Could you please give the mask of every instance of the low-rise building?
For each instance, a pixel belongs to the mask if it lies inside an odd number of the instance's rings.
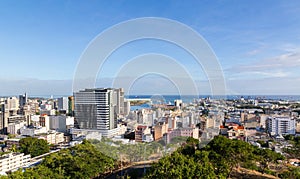
[[[47,128],[45,127],[24,127],[20,129],[20,134],[23,136],[29,136],[33,137],[35,135],[46,133],[48,132]]]
[[[67,130],[68,129],[74,126],[74,117],[67,116],[61,115],[59,116],[50,116],[50,129],[59,131],[60,132],[64,132],[64,134]]]
[[[50,144],[56,144],[54,145],[62,143],[65,141],[64,137],[64,133],[56,132],[48,132],[50,133],[41,134],[34,136],[39,139],[43,139],[45,140]]]
[[[144,125],[141,125],[137,126],[137,127],[135,131],[135,141],[138,142],[143,142],[151,140],[149,137],[149,135],[152,136],[151,133],[150,128],[149,130],[148,126]]]
[[[102,132],[98,130],[88,129],[79,129],[71,128],[69,131],[70,135],[71,133],[72,139],[72,140],[76,139],[80,137],[84,137],[86,139],[93,139],[100,140],[101,142],[102,136]]]
[[[230,139],[245,140],[246,138],[246,131],[245,127],[236,123],[226,123],[225,127],[224,125],[220,126],[220,135],[222,135]]]
[[[20,139],[15,138],[13,139],[8,139],[5,141],[6,145],[6,147],[10,149],[14,146],[16,146],[16,148],[19,148],[20,146]]]
[[[1,156],[0,157],[0,170],[1,172],[5,172],[14,171],[20,168],[25,167],[30,165],[30,155],[24,155],[24,153],[11,153]]]
[[[172,130],[167,133],[167,143],[169,143],[173,138],[178,137],[191,137],[195,139],[199,139],[199,128],[177,128],[179,129]]]
[[[26,121],[21,121],[19,122],[13,123],[9,123],[7,128],[7,132],[10,134],[14,134],[15,135],[20,134],[20,129],[27,125]]]

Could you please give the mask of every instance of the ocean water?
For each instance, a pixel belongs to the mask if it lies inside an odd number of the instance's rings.
[[[151,99],[154,104],[164,103],[165,104],[169,104],[173,105],[174,104],[174,100],[179,99],[180,99],[185,103],[190,103],[194,101],[195,99],[206,98],[210,97],[212,99],[228,99],[230,100],[239,99],[242,97],[245,99],[255,99],[276,100],[281,100],[296,101],[300,101],[300,95],[235,95],[219,96],[199,95],[201,96],[183,95],[184,96],[176,95],[128,95],[130,96],[125,96],[125,98],[130,99],[135,99],[144,98]],[[150,108],[152,107],[148,104],[142,104],[144,105],[136,106],[131,106],[131,110],[138,110],[144,108]]]
[[[300,95],[235,95],[219,96],[201,95],[197,96],[191,95],[181,95],[183,96],[177,95],[130,95],[124,97],[130,99],[146,98],[154,100],[161,100],[167,102],[165,103],[169,103],[173,104],[175,99],[180,99],[184,102],[187,103],[195,101],[193,100],[195,99],[206,98],[210,97],[212,99],[227,99],[231,100],[235,99],[239,99],[242,97],[245,99],[256,99],[275,100],[283,100],[296,101],[300,101]]]

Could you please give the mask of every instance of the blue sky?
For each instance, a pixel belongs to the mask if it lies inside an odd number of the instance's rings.
[[[300,1],[279,1],[275,0],[257,1],[239,1],[235,0],[223,1],[132,1],[37,1],[17,1],[1,0],[0,5],[0,95],[15,95],[26,91],[31,95],[56,94],[72,94],[72,79],[80,56],[88,45],[98,34],[116,24],[128,20],[141,17],[160,17],[167,18],[181,22],[192,28],[204,37],[214,51],[222,67],[226,81],[228,94],[300,94]],[[119,68],[130,59],[140,54],[149,53],[159,53],[171,56],[187,69],[203,93],[209,93],[209,85],[206,77],[201,68],[195,66],[191,57],[181,49],[171,44],[165,42],[152,40],[141,40],[122,47],[108,58],[98,75],[98,80],[96,85],[105,87],[110,85]],[[176,93],[175,87],[158,76],[149,75],[139,79],[132,88],[132,93]]]

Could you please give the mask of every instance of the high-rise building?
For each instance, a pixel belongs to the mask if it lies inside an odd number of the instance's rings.
[[[131,106],[130,103],[130,101],[124,101],[124,114],[125,116],[129,115]]]
[[[76,119],[75,125],[81,129],[94,129],[99,130],[103,132],[103,136],[109,135],[109,131],[117,128],[117,119],[118,103],[117,101],[122,99],[118,99],[118,93],[119,89],[105,88],[98,88],[94,89],[87,89],[79,91],[74,93],[75,103],[75,121]]]
[[[58,98],[58,110],[61,110],[68,111],[68,98],[66,97],[60,97],[62,98]]]
[[[114,104],[116,104],[115,107],[116,114],[118,115],[122,114],[123,116],[124,112],[124,92],[123,88],[118,88],[120,89],[114,89],[114,94],[113,96]]]
[[[272,135],[290,134],[295,134],[295,119],[293,119],[289,117],[269,117],[266,122],[267,122],[267,126],[266,124],[269,133]]]
[[[8,120],[8,113],[6,109],[5,108],[6,105],[4,104],[0,104],[0,134],[7,134]]]
[[[19,95],[19,106],[22,107],[26,104],[27,104],[28,98],[26,93],[23,95]]]
[[[7,106],[7,109],[13,111],[17,111],[19,108],[19,99],[16,97],[10,97],[8,98],[7,98],[5,102],[6,102]]]
[[[68,99],[68,114],[72,116],[74,116],[74,111],[75,105],[74,100],[74,96],[69,96]]]

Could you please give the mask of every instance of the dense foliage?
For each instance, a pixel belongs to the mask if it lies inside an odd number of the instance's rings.
[[[214,171],[213,166],[209,161],[208,157],[209,153],[205,151],[199,151],[195,152],[194,158],[187,155],[184,155],[178,151],[176,151],[170,155],[163,158],[157,163],[153,164],[153,165],[150,170],[147,174],[145,178],[195,178],[212,179],[216,178],[216,175]]]
[[[295,137],[291,135],[286,135],[285,138],[288,141],[292,144],[292,147],[288,148],[285,149],[285,152],[289,154],[289,158],[296,158],[300,159],[300,137],[298,136],[299,137]]]
[[[104,154],[113,158],[117,160],[121,160],[122,157],[122,162],[127,162],[129,163],[142,161],[146,160],[150,160],[156,157],[156,158],[161,156],[169,149],[173,148],[177,148],[175,144],[173,145],[168,145],[165,149],[164,145],[162,145],[160,141],[156,142],[146,143],[124,144],[122,142],[118,141],[113,141],[110,139],[104,139],[103,137],[102,141],[96,140],[91,140],[91,143],[100,151]]]
[[[107,172],[109,172],[115,168],[115,161],[111,158],[104,155],[99,151],[88,141],[84,141],[84,143],[68,149],[64,149],[56,153],[50,155],[45,158],[41,164],[36,167],[26,169],[24,173],[20,170],[9,175],[8,178],[18,179],[19,178],[33,178],[31,179],[48,178],[50,179],[55,178],[70,178],[74,179],[79,178],[92,178],[103,175]]]
[[[299,168],[293,167],[284,167],[279,170],[274,170],[280,163],[284,166],[283,161],[285,157],[269,149],[261,149],[246,142],[238,140],[231,140],[221,136],[217,136],[203,148],[199,148],[199,141],[189,137],[184,145],[171,154],[164,153],[165,157],[162,158],[147,171],[145,178],[228,178],[233,177],[236,173],[234,169],[244,168],[278,176],[281,178],[300,178],[300,172]],[[46,157],[41,164],[35,167],[27,169],[23,172],[20,170],[11,174],[7,177],[1,178],[31,178],[35,179],[42,178],[93,178],[98,177],[102,178],[106,174],[119,167],[120,163],[115,160],[138,161],[144,159],[149,159],[149,156],[157,153],[165,148],[159,143],[155,142],[149,144],[139,143],[135,145],[124,144],[106,139],[102,141],[84,141],[84,143],[71,148],[61,150],[57,153],[52,154]]]
[[[284,159],[283,156],[269,149],[260,149],[243,141],[237,140],[231,140],[221,136],[217,136],[205,147],[200,149],[196,146],[199,146],[196,140],[190,139],[187,140],[187,144],[179,149],[174,153],[161,159],[160,161],[152,166],[149,172],[147,172],[146,178],[167,178],[227,178],[231,176],[233,169],[241,167],[257,170],[263,172],[271,173],[269,167],[271,164],[275,164],[279,161]]]
[[[20,152],[27,154],[30,154],[32,158],[33,157],[41,155],[50,151],[49,145],[48,145],[47,141],[43,140],[44,139],[40,139],[29,137],[28,137],[20,140],[20,149],[19,147]]]

